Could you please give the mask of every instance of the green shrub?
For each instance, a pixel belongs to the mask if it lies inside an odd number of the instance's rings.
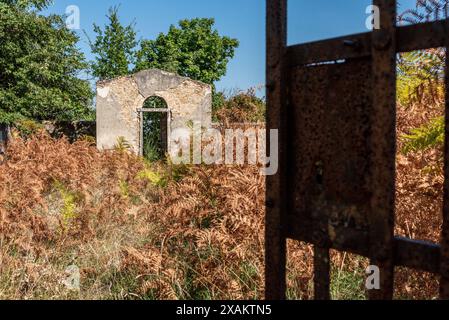
[[[143,180],[147,181],[153,185],[155,186],[162,187],[166,185],[166,179],[157,172],[154,171],[148,168],[147,168],[137,173],[137,178]]]
[[[213,120],[222,123],[238,123],[265,122],[266,106],[265,100],[256,96],[256,89],[252,88],[245,92],[238,92],[223,99],[222,104],[213,111]]]
[[[14,127],[18,130],[20,135],[25,138],[37,133],[43,129],[44,129],[44,126],[40,123],[36,121],[28,119],[24,119],[15,123]]]
[[[63,227],[66,229],[70,226],[71,222],[77,217],[77,213],[76,208],[80,197],[78,193],[68,189],[63,183],[57,181],[54,183],[54,187],[59,193],[63,202],[61,213],[61,219]]]

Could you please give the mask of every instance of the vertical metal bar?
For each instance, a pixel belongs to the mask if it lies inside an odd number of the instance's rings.
[[[443,212],[443,222],[441,242],[441,262],[440,271],[441,275],[440,286],[440,299],[449,300],[449,18],[446,21],[446,37],[445,82],[445,143],[444,166],[444,189]]]
[[[167,112],[167,147],[167,154],[170,154],[171,148],[171,121],[172,115],[170,110],[168,111]]]
[[[139,137],[139,155],[142,156],[144,155],[143,137],[144,136],[143,132],[144,124],[143,125],[144,117],[144,113],[143,111],[139,111],[140,130]]]
[[[315,300],[330,300],[330,281],[331,283],[330,274],[330,257],[328,248],[322,248],[315,246],[314,249],[314,295]]]
[[[372,150],[372,170],[371,181],[373,193],[371,200],[371,213],[369,218],[370,226],[370,248],[371,264],[380,267],[380,289],[369,290],[369,298],[373,300],[389,300],[393,298],[394,263],[393,256],[395,189],[396,121],[396,9],[396,0],[374,0],[373,4],[380,8],[380,30],[373,30],[373,45],[372,49],[373,69],[372,73],[373,89],[373,119],[371,140]]]
[[[285,185],[284,173],[285,167],[285,134],[282,133],[287,129],[284,121],[286,102],[284,75],[285,54],[287,43],[287,0],[266,0],[267,15],[266,20],[266,35],[267,55],[266,59],[267,105],[267,153],[270,149],[270,129],[279,130],[279,172],[272,176],[267,176],[266,183],[266,210],[265,233],[265,296],[267,300],[285,300],[286,282],[286,240],[282,230],[282,216],[285,212],[286,202],[283,198]]]

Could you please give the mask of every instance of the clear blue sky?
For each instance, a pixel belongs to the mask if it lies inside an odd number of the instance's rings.
[[[234,58],[230,63],[227,74],[216,86],[221,90],[243,89],[264,84],[265,78],[265,0],[55,0],[55,4],[51,6],[48,12],[64,14],[66,6],[76,5],[80,8],[81,18],[81,28],[86,31],[89,36],[93,38],[92,23],[96,23],[103,26],[106,22],[106,14],[109,6],[121,5],[120,15],[122,20],[125,24],[135,21],[140,38],[153,39],[161,32],[166,32],[171,24],[176,24],[180,19],[199,17],[213,17],[216,21],[216,27],[221,34],[239,39],[240,45]],[[366,8],[371,2],[370,0],[289,0],[289,44],[295,44],[359,32],[365,32]],[[86,55],[88,59],[92,59],[85,35],[80,31],[81,41],[79,45]],[[413,5],[417,0],[398,0],[401,5],[399,12]]]

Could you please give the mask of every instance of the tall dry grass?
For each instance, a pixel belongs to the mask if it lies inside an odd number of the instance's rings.
[[[402,151],[405,140],[400,138],[409,133],[411,129],[418,128],[426,124],[431,120],[444,114],[441,99],[436,102],[428,103],[412,103],[408,107],[398,106],[397,125],[398,144],[397,165],[396,171],[397,175],[396,188],[396,235],[414,239],[439,243],[442,225],[443,188],[444,177],[443,172],[443,153],[442,146],[436,146],[427,150],[404,154]],[[397,298],[432,299],[438,297],[439,285],[437,276],[423,272],[414,271],[398,268],[396,275],[396,294]]]
[[[178,167],[171,165],[151,165],[125,151],[99,152],[87,142],[69,143],[65,140],[53,140],[43,133],[27,140],[15,139],[8,150],[9,159],[0,166],[0,298],[15,299],[44,298],[147,298],[155,299],[238,298],[253,299],[263,297],[263,246],[264,182],[257,167]],[[66,269],[73,264],[81,269],[81,287],[79,291],[69,290],[63,283],[67,276]]]
[[[54,140],[43,133],[26,140],[17,137],[9,146],[8,158],[0,167],[0,298],[7,299],[261,299],[264,294],[264,180],[256,166],[176,166],[169,164],[150,164],[120,148],[114,151],[100,152],[86,140],[70,144],[66,139]],[[421,170],[435,159],[430,154],[401,156],[398,167],[397,234],[437,241],[440,223],[441,181],[437,171]],[[368,261],[360,257],[332,252],[332,296],[339,299],[364,299],[364,270]],[[292,299],[312,299],[312,251],[310,246],[290,241],[288,248],[288,297]],[[434,298],[438,284],[434,277],[406,270],[399,271],[396,284],[398,298]],[[64,284],[71,266],[79,267],[81,284],[78,291]],[[406,130],[408,116],[404,113],[398,130]],[[422,181],[427,181],[426,192],[422,192]]]

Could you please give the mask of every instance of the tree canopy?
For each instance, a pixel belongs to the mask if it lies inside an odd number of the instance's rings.
[[[107,16],[109,23],[103,29],[94,23],[94,31],[96,34],[96,40],[90,43],[92,51],[96,56],[95,60],[92,64],[93,75],[101,80],[129,74],[131,71],[131,67],[135,62],[135,49],[138,44],[136,37],[136,32],[133,24],[125,26],[121,24],[118,13],[119,7],[111,7]]]
[[[231,58],[233,58],[235,51],[239,44],[238,40],[226,36],[222,36],[214,29],[215,19],[199,18],[188,20],[181,20],[178,27],[171,25],[167,34],[162,33],[154,40],[146,40],[142,41],[140,49],[137,54],[136,71],[151,68],[157,68],[172,72],[213,85],[214,82],[219,80],[226,74],[227,66]]]
[[[148,68],[158,68],[213,85],[225,75],[228,64],[239,44],[238,40],[222,35],[214,28],[214,19],[199,18],[180,21],[178,26],[172,25],[166,34],[162,33],[154,40],[143,40],[140,46],[136,36],[135,24],[123,25],[120,21],[117,7],[110,8],[108,15],[109,22],[103,27],[94,24],[95,39],[90,42],[92,52],[96,59],[89,65],[81,51],[77,48],[78,36],[66,27],[63,16],[54,14],[46,16],[40,13],[54,1],[48,0],[0,0],[0,123],[13,123],[20,119],[47,120],[74,120],[91,117],[93,93],[88,80],[81,76],[91,71],[96,78],[101,80],[129,74]]]
[[[88,67],[83,54],[79,50],[76,45],[79,40],[75,33],[66,28],[63,17],[58,15],[42,16],[38,11],[44,9],[52,1],[42,0],[0,0],[0,122],[8,123],[23,119],[46,120],[72,120],[89,117],[92,113],[90,108],[93,95],[88,81],[81,79],[81,75]]]

